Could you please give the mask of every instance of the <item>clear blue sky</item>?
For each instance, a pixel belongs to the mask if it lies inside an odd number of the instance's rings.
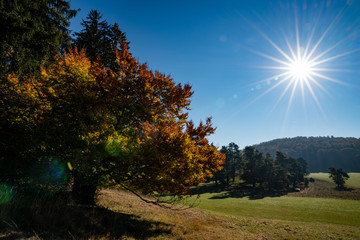
[[[109,23],[117,22],[131,43],[129,49],[140,62],[147,62],[150,68],[171,75],[175,82],[188,83],[192,86],[195,93],[192,99],[190,118],[197,122],[211,116],[218,131],[209,139],[218,147],[233,142],[242,147],[282,137],[312,136],[360,137],[360,1],[355,0],[273,1],[248,0],[230,1],[204,1],[188,0],[180,1],[160,0],[156,1],[102,0],[71,0],[71,8],[82,8],[77,17],[72,20],[71,30],[78,32],[81,28],[80,22],[92,8],[98,10]],[[293,65],[287,66],[290,60],[307,64],[304,71],[300,66],[299,72],[308,71],[297,80],[293,72],[286,74],[289,69],[299,68]],[[308,61],[294,60],[298,54],[298,48],[300,56],[308,56],[316,65],[309,65]],[[291,53],[292,48],[295,58]]]

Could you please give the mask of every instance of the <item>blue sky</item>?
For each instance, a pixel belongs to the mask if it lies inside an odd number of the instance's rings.
[[[161,0],[157,1],[89,0],[71,0],[71,8],[82,8],[77,17],[72,20],[71,30],[76,31],[81,30],[81,21],[91,9],[97,9],[109,23],[117,22],[130,42],[130,50],[140,62],[147,62],[150,68],[172,76],[175,82],[189,83],[195,92],[192,99],[190,118],[197,122],[211,116],[218,131],[209,139],[216,145],[221,146],[233,142],[242,147],[282,137],[313,136],[360,137],[360,1],[353,0],[295,1],[262,1],[258,0],[240,1],[199,1],[191,0],[177,1]],[[294,75],[292,62],[306,62],[306,71],[311,70],[300,77]],[[295,59],[308,56],[308,61]],[[312,59],[313,65],[308,64]]]

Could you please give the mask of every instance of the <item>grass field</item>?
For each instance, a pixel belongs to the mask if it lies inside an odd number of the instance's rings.
[[[353,187],[360,188],[360,173],[349,173],[350,178],[347,180],[345,186],[349,187]],[[329,181],[333,181],[329,178],[329,174],[327,173],[312,173],[308,176],[317,179],[318,179]]]
[[[14,219],[2,218],[0,213],[0,222],[8,224],[13,227],[0,231],[0,239],[120,239],[359,239],[360,234],[359,221],[359,201],[350,200],[305,198],[297,197],[268,197],[253,200],[249,197],[236,198],[235,196],[223,198],[223,193],[202,193],[200,207],[205,211],[195,208],[179,211],[163,208],[143,202],[133,195],[124,191],[110,190],[103,190],[98,200],[98,207],[90,208],[83,206],[49,204],[37,206],[32,213],[31,221],[22,226]]]
[[[360,199],[360,190],[336,191],[332,182],[317,180],[306,189],[282,196],[269,196],[244,194],[235,188],[225,191],[219,189],[210,184],[206,184],[199,188],[201,193],[195,208],[177,211],[145,203],[131,193],[110,189],[102,190],[97,202],[98,206],[94,208],[59,202],[36,203],[25,216],[22,209],[19,215],[4,215],[7,206],[0,207],[0,239],[101,239],[105,240],[116,239],[360,239],[360,201],[350,199]]]
[[[236,216],[242,216],[260,218],[284,220],[289,220],[305,222],[322,222],[356,226],[360,227],[360,189],[353,189],[346,191],[339,191],[335,189],[335,185],[329,181],[317,180],[313,183],[310,183],[309,187],[299,192],[294,192],[283,196],[259,195],[244,194],[238,188],[230,188],[226,191],[220,191],[212,184],[205,184],[198,191],[201,197],[198,207],[207,210],[221,214],[230,214]]]
[[[200,208],[223,214],[229,214],[237,216],[241,216],[272,219],[300,221],[305,222],[316,222],[331,223],[347,225],[360,226],[360,201],[356,200],[331,199],[319,198],[291,197],[286,196],[278,197],[266,197],[262,199],[258,199],[252,200],[248,197],[237,198],[225,197],[227,193],[222,193],[218,194],[202,194],[201,199]]]

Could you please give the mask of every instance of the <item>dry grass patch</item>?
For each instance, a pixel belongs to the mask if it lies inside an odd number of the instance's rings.
[[[356,188],[349,188],[342,190],[340,190],[336,189],[336,185],[332,182],[327,181],[325,180],[315,179],[315,181],[309,183],[309,187],[305,189],[304,188],[301,192],[297,192],[289,193],[288,196],[305,197],[331,198],[346,199],[356,200],[360,200],[360,189]]]

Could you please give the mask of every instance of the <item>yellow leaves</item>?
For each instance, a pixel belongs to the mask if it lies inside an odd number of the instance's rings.
[[[121,135],[117,133],[114,133],[114,134],[108,137],[106,143],[105,149],[107,153],[114,157],[122,155],[122,157],[131,155],[135,148],[137,144],[130,138],[126,136]]]
[[[89,74],[89,70],[91,66],[91,62],[90,61],[87,57],[84,49],[80,50],[79,52],[76,46],[74,50],[69,50],[69,52],[64,54],[64,63],[66,67],[67,67],[74,72],[76,72],[78,76],[85,76]]]
[[[16,74],[8,74],[5,78],[7,81],[8,79],[8,82],[12,83],[14,85],[18,84],[19,82],[16,76],[14,75]]]
[[[53,85],[53,87],[60,85],[57,87],[68,89],[70,86],[75,88],[87,84],[87,82],[95,81],[90,72],[92,66],[90,60],[86,57],[86,53],[83,49],[79,51],[75,46],[75,50],[69,50],[69,52],[65,52],[63,56],[56,56],[56,63],[51,66],[47,69],[42,68],[40,72],[41,77],[39,80],[42,84],[47,85]]]
[[[214,172],[219,169],[224,160],[224,156],[214,147],[210,145],[198,145],[197,141],[200,137],[196,139],[189,135],[183,128],[185,126],[173,121],[164,122],[154,125],[146,122],[142,126],[145,136],[141,146],[142,150],[141,154],[143,163],[149,168],[149,172],[145,173],[150,177],[133,184],[139,184],[159,193],[163,193],[186,194],[190,187],[198,184],[202,182]],[[151,180],[151,187],[147,184]]]
[[[41,100],[38,92],[34,84],[33,79],[24,77],[21,82],[17,79],[15,75],[10,74],[3,77],[0,82],[1,93],[0,104],[0,109],[2,117],[11,124],[23,124],[29,127],[37,121],[42,119],[39,116],[42,110],[36,107],[41,105]]]

